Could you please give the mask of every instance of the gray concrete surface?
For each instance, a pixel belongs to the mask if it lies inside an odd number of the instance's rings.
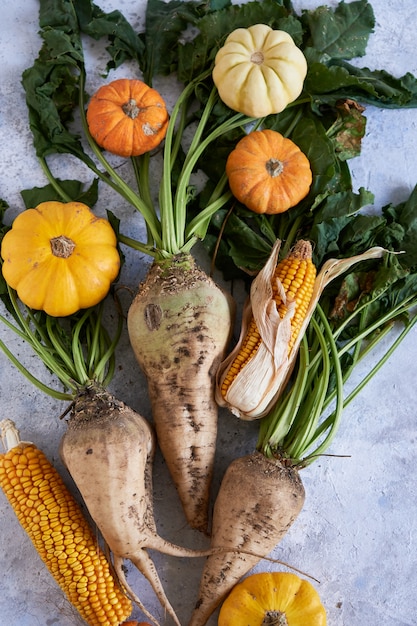
[[[417,333],[416,329],[345,413],[339,432],[330,452],[347,458],[324,457],[302,472],[307,494],[305,508],[274,555],[319,579],[318,591],[327,609],[329,626],[415,626],[417,622],[416,568],[417,544],[417,452],[416,375]],[[23,207],[19,190],[44,184],[44,177],[34,157],[20,77],[23,70],[31,64],[39,49],[37,0],[18,0],[2,5],[0,31],[0,196],[11,205],[6,217],[10,222]],[[5,499],[0,492],[0,625],[5,626],[81,626],[81,622],[38,558]],[[375,193],[375,208],[406,199],[417,182],[417,110],[381,110],[367,107],[368,126],[361,156],[351,162],[355,187],[365,186]],[[63,473],[66,483],[76,492],[58,457],[58,444],[66,424],[58,418],[66,406],[41,394],[12,367],[5,356],[0,352],[0,418],[14,418],[24,437],[38,444]],[[384,68],[398,77],[408,71],[417,74],[416,44],[417,6],[414,0],[373,0],[377,28],[369,43],[367,56],[358,63],[373,68]],[[157,455],[154,474],[156,515],[160,534],[178,543],[199,548],[207,544],[203,538],[187,528],[163,460]],[[182,622],[186,624],[196,596],[202,563],[199,559],[181,560],[154,555],[162,580]],[[239,422],[226,412],[221,412],[215,488],[231,458],[253,449],[258,426]],[[121,367],[111,385],[119,396],[150,419],[150,411],[144,380],[134,360],[125,333],[119,351]],[[0,325],[0,337],[30,369],[48,383],[51,379],[22,341]],[[147,583],[128,566],[128,579],[152,612],[164,623],[164,615]],[[149,259],[128,253],[122,281],[133,290],[144,274]],[[98,4],[105,10],[119,8],[139,27],[143,21],[144,2],[103,0]],[[137,228],[137,217],[107,190],[101,209],[117,207],[133,235]],[[67,159],[51,159],[54,171],[62,177],[87,178],[86,172]],[[99,69],[104,68],[104,53],[96,43],[90,53]],[[322,4],[317,0],[296,0],[295,8],[312,8]],[[377,355],[373,355],[357,374],[359,380]],[[269,562],[261,562],[258,571],[274,568]],[[170,89],[169,80],[163,88]]]

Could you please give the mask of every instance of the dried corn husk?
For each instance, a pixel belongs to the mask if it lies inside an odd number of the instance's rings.
[[[236,416],[245,420],[252,420],[260,418],[267,414],[285,388],[294,367],[300,343],[324,288],[334,279],[358,262],[373,258],[381,258],[386,250],[380,247],[373,247],[361,254],[344,259],[330,259],[324,263],[316,278],[312,297],[300,331],[291,350],[287,350],[291,334],[291,319],[294,314],[294,303],[286,302],[288,309],[284,317],[280,318],[273,295],[272,282],[277,262],[281,242],[277,240],[273,247],[268,261],[253,281],[249,297],[243,309],[240,337],[234,349],[220,365],[217,373],[216,400],[220,406],[225,406]],[[224,397],[221,392],[221,386],[229,368],[239,352],[253,315],[262,340],[256,353],[241,370],[230,385]],[[278,279],[278,286],[284,303],[286,298],[283,286]]]

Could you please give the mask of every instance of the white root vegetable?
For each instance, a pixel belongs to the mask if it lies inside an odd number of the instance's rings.
[[[131,344],[137,360],[146,376],[158,442],[178,492],[187,520],[192,527],[207,534],[209,500],[216,445],[218,408],[214,398],[215,372],[223,356],[230,337],[234,311],[231,299],[202,270],[198,269],[190,255],[180,255],[164,263],[154,263],[131,306],[128,315],[128,329]]]
[[[158,624],[157,618],[151,615],[127,582],[122,566],[124,559],[129,559],[149,581],[163,607],[172,617],[176,625],[181,626],[174,610],[166,595],[154,563],[148,553],[150,549],[169,555],[183,557],[206,556],[208,551],[196,551],[175,545],[158,535],[153,514],[152,487],[152,467],[155,445],[153,430],[147,420],[104,390],[91,387],[83,392],[76,400],[68,424],[68,428],[61,441],[60,451],[62,459],[78,488],[91,516],[97,525],[112,554],[116,574],[129,595],[152,622]]]
[[[223,478],[215,504],[213,516],[211,545],[213,549],[222,546],[222,551],[208,556],[202,573],[198,598],[188,626],[204,626],[212,614],[239,580],[276,546],[289,529],[302,509],[305,497],[305,492],[297,469],[286,465],[278,460],[270,459],[258,452],[235,459],[229,466]]]

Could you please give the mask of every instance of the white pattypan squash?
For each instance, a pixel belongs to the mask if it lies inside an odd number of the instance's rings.
[[[264,24],[257,24],[246,28],[239,28],[230,33],[223,46],[217,53],[213,73],[213,80],[224,103],[232,109],[248,116],[257,118],[280,112],[300,95],[307,71],[307,63],[303,53],[295,44],[291,36],[285,31],[275,30]]]

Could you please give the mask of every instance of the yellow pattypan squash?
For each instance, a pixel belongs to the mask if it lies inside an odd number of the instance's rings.
[[[264,24],[258,24],[245,28],[239,28],[230,33],[221,49],[217,52],[212,76],[222,101],[233,110],[251,117],[259,118],[280,112],[300,95],[307,71],[307,63],[303,53],[295,44],[291,36],[285,31],[275,30]]]
[[[2,271],[5,280],[17,293],[21,301],[31,308],[44,311],[54,317],[68,316],[79,310],[95,305],[105,297],[120,268],[120,258],[117,248],[117,239],[114,231],[107,219],[96,217],[87,205],[77,202],[65,203],[50,201],[39,204],[36,208],[25,210],[17,216],[2,242],[1,253],[3,260]]]
[[[292,573],[282,573],[278,572],[268,573],[252,574],[235,586],[224,602],[219,613],[218,626],[269,626],[273,624],[279,626],[326,626],[326,612],[314,587],[307,581]]]

